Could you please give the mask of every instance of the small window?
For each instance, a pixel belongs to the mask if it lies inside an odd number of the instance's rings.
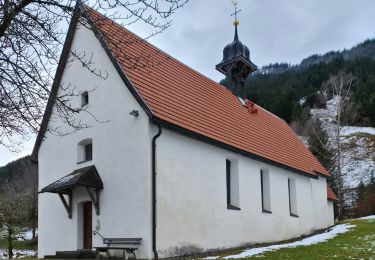
[[[261,191],[261,195],[262,211],[265,213],[272,213],[271,208],[270,188],[270,180],[269,171],[267,170],[261,169],[260,172]]]
[[[296,188],[296,184],[295,179],[291,178],[288,178],[288,188],[289,202],[289,206],[290,216],[297,217],[298,217],[297,210],[297,203]]]
[[[227,159],[226,162],[226,184],[227,200],[227,204],[228,206],[231,205],[231,161]]]
[[[79,163],[89,161],[91,161],[93,157],[93,150],[92,139],[91,138],[85,139],[78,143],[78,161]]]
[[[85,161],[92,160],[92,145],[91,143],[86,145],[85,146]]]
[[[239,205],[239,185],[238,170],[238,166],[237,162],[226,159],[226,186],[227,204],[227,208],[230,209],[236,210],[240,210]]]
[[[86,91],[82,93],[81,96],[81,105],[82,107],[88,105],[89,101],[89,96],[87,91]]]

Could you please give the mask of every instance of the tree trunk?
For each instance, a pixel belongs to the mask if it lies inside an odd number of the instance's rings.
[[[36,234],[37,218],[37,197],[35,197],[35,199],[33,195],[33,202],[32,200],[33,205],[31,214],[31,218],[32,234],[32,240],[35,240],[36,238]]]
[[[342,210],[343,206],[342,204],[344,199],[343,196],[343,178],[342,174],[341,155],[341,141],[340,137],[341,131],[340,132],[341,124],[341,112],[343,108],[342,107],[342,101],[341,90],[340,92],[340,101],[338,106],[337,119],[336,139],[337,145],[337,161],[336,159],[337,166],[336,164],[337,170],[337,174],[338,196],[339,200],[338,207],[338,217],[341,221],[342,217]],[[340,86],[342,86],[341,83]]]
[[[11,225],[7,225],[7,234],[8,232],[7,236],[8,250],[8,255],[9,259],[12,259],[13,257],[13,245],[12,241],[13,243],[12,237],[13,233],[12,235],[12,229]]]
[[[35,220],[33,220],[32,229],[32,240],[35,240],[36,238],[36,227]]]

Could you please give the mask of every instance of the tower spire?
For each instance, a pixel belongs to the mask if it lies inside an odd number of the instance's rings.
[[[257,66],[250,61],[250,52],[247,46],[240,41],[238,35],[238,27],[239,23],[237,15],[242,11],[238,9],[238,0],[230,0],[234,6],[235,12],[230,16],[234,16],[235,19],[233,23],[235,27],[235,32],[234,41],[226,46],[223,51],[223,58],[221,62],[217,66],[216,64],[216,69],[222,73],[230,80],[230,85],[226,86],[233,94],[244,99],[246,98],[245,81],[248,75],[257,70]]]
[[[234,40],[239,40],[238,35],[238,31],[237,26],[238,28],[239,23],[237,15],[242,10],[238,10],[237,4],[238,6],[238,0],[232,0],[231,2],[234,6],[235,12],[230,15],[235,17],[235,19],[233,23],[233,24],[235,27],[235,35]]]

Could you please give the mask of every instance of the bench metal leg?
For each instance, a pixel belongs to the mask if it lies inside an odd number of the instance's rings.
[[[121,247],[122,251],[122,259],[126,260],[130,258],[131,259],[137,259],[135,251],[138,249],[136,248],[122,248]],[[112,259],[111,251],[110,253],[111,248],[97,248],[96,251],[96,259],[99,260],[103,259],[103,255],[102,257],[101,253],[105,253],[106,254],[106,258],[104,256],[104,260],[105,259]],[[115,250],[120,248],[113,248]]]
[[[126,249],[126,253],[132,254],[134,256],[131,258],[137,259],[135,252],[135,250],[128,249],[127,251]],[[128,259],[127,257],[126,259]]]

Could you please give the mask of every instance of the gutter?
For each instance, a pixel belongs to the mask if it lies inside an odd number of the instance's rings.
[[[156,246],[156,227],[157,229],[156,217],[157,211],[156,213],[157,206],[156,185],[156,179],[157,175],[156,166],[156,143],[157,139],[161,136],[162,132],[162,128],[161,128],[160,124],[157,124],[158,128],[158,132],[157,133],[152,139],[152,248],[154,255],[154,259],[158,260],[158,254]]]

